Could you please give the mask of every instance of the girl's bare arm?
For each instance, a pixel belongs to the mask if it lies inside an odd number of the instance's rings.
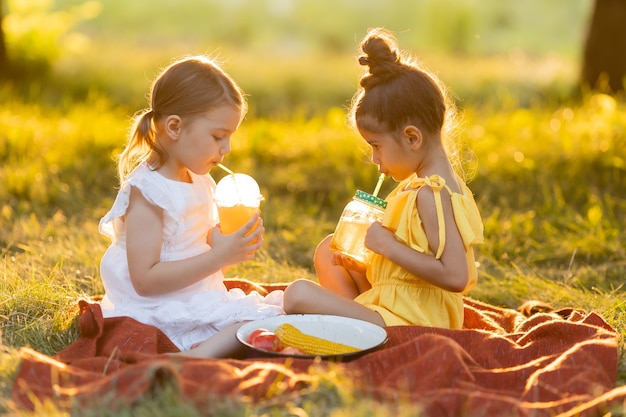
[[[372,225],[366,237],[366,245],[369,249],[382,255],[413,274],[437,286],[449,291],[459,292],[466,288],[468,280],[468,271],[465,248],[461,237],[455,222],[450,199],[442,192],[443,213],[446,226],[445,235],[445,247],[439,260],[435,256],[419,252],[402,243],[395,238],[393,232],[385,228],[379,222]],[[418,194],[416,203],[431,250],[435,254],[439,247],[439,229],[433,191],[429,188],[423,188]]]
[[[127,240],[127,254],[131,281],[138,294],[145,296],[164,294],[184,288],[229,265],[252,259],[254,252],[261,247],[263,229],[262,224],[248,236],[243,235],[254,227],[257,217],[250,220],[244,228],[229,235],[222,235],[218,229],[213,231],[212,241],[214,245],[211,250],[190,258],[176,261],[162,262],[160,256],[162,243],[163,213],[162,209],[149,203],[139,190],[134,187],[131,189],[129,205],[125,216]]]

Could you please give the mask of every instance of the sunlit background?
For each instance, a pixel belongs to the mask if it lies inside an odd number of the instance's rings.
[[[402,47],[415,54],[450,86],[460,100],[470,102],[510,96],[522,104],[539,95],[564,96],[578,77],[584,38],[593,0],[410,0],[185,0],[181,1],[109,0],[9,0],[5,5],[8,14],[4,24],[10,51],[15,59],[51,65],[57,79],[70,78],[74,90],[103,89],[116,100],[133,108],[143,108],[145,90],[159,68],[180,55],[203,53],[219,56],[227,68],[251,96],[251,109],[258,114],[274,114],[294,109],[317,110],[346,104],[353,92],[360,72],[355,59],[358,43],[370,27],[381,26],[394,31]]]

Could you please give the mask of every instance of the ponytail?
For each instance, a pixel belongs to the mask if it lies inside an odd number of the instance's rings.
[[[157,153],[159,157],[165,159],[167,155],[156,140],[155,126],[153,121],[155,114],[152,109],[147,109],[135,115],[133,124],[130,131],[128,144],[124,150],[118,157],[118,175],[120,179],[120,183],[123,182],[136,166],[147,160],[153,152]]]

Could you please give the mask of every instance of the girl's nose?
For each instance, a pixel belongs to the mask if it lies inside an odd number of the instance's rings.
[[[223,155],[227,155],[231,153],[231,147],[230,140],[229,140],[221,147],[220,152]]]

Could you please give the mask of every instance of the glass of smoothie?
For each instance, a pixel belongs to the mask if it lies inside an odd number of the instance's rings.
[[[376,221],[382,222],[385,209],[387,205],[386,201],[373,195],[357,189],[355,196],[345,207],[336,228],[330,243],[330,249],[334,251],[342,253],[364,264],[368,264],[373,253],[365,247],[364,242],[367,232],[372,223]]]
[[[260,205],[264,198],[261,194],[258,184],[253,178],[248,175],[240,173],[235,173],[224,176],[218,183],[215,192],[215,202],[217,207],[221,230],[225,234],[230,234],[241,228],[256,213],[260,213]]]

